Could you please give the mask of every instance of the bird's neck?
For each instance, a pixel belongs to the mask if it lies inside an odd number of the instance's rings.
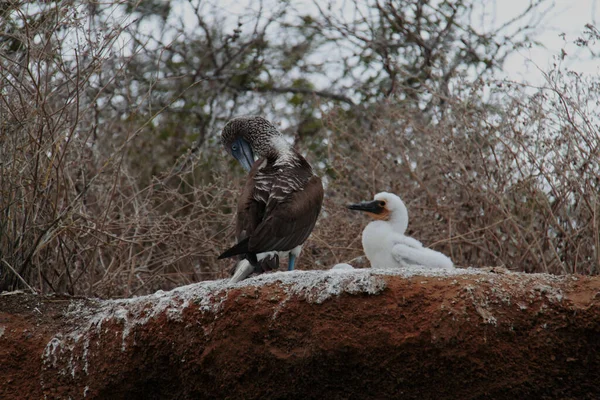
[[[394,231],[398,233],[403,234],[406,232],[408,224],[408,215],[406,207],[402,203],[401,207],[393,212],[388,221],[389,224],[392,225]]]
[[[272,150],[270,158],[274,161],[276,165],[291,163],[295,156],[295,152],[291,145],[281,136],[277,136],[272,138],[271,143]]]

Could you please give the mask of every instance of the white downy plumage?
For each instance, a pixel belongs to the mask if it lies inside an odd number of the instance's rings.
[[[404,235],[408,225],[408,213],[405,205],[397,195],[391,193],[384,192],[376,194],[373,201],[350,205],[349,208],[353,210],[365,211],[376,220],[367,225],[362,234],[362,242],[364,251],[370,262],[372,268],[389,268],[419,266],[448,269],[454,267],[452,261],[442,253],[423,247],[422,243],[415,239]]]

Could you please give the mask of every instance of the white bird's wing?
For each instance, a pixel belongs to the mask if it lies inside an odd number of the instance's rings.
[[[392,256],[396,261],[402,265],[419,265],[434,268],[453,268],[453,263],[448,257],[441,253],[427,248],[410,246],[406,242],[402,243],[398,243],[392,247]],[[421,243],[415,240],[416,242]]]
[[[423,248],[423,246],[421,242],[411,237],[403,235],[401,239],[397,242],[416,248]]]

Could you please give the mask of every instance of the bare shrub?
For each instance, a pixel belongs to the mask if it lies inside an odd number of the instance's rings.
[[[595,274],[600,270],[599,146],[596,109],[600,82],[557,68],[548,74],[545,88],[529,88],[488,78],[470,82],[452,74],[452,93],[447,80],[436,81],[434,73],[421,78],[418,85],[396,67],[383,72],[377,83],[366,82],[369,100],[359,105],[336,90],[317,90],[304,78],[294,81],[309,51],[300,49],[293,68],[286,69],[281,44],[269,49],[263,38],[281,10],[264,17],[265,25],[256,25],[252,37],[236,40],[212,26],[203,27],[197,47],[206,50],[211,59],[192,58],[184,36],[170,46],[166,37],[155,43],[138,36],[128,19],[107,18],[118,14],[122,3],[69,3],[7,3],[1,9],[0,65],[0,290],[24,289],[106,297],[132,296],[203,280],[225,277],[232,261],[217,261],[215,256],[232,244],[236,201],[245,173],[220,149],[216,136],[231,112],[276,110],[277,95],[292,118],[279,121],[327,184],[323,212],[299,260],[299,269],[327,268],[340,261],[366,268],[360,238],[366,219],[345,209],[346,203],[364,200],[383,190],[395,192],[406,201],[410,215],[409,234],[450,255],[459,266],[505,265],[514,270]],[[313,21],[307,18],[304,25],[292,26],[316,42],[321,44]],[[258,82],[269,61],[283,64],[268,68],[281,71],[284,80],[266,74],[266,81]],[[163,77],[146,62],[157,58],[171,70]],[[376,49],[381,62],[390,61],[382,46]],[[392,40],[399,20],[387,21]],[[348,28],[330,21],[323,31]],[[424,48],[421,40],[397,51]],[[191,67],[161,57],[165,54],[190,63]],[[252,82],[241,82],[249,62]],[[387,87],[386,95],[375,99],[376,87]],[[309,68],[312,74],[319,74],[317,62]],[[122,44],[124,37],[134,41],[133,47]],[[477,59],[472,62],[486,71],[490,70]],[[594,40],[592,28],[584,46]],[[417,34],[406,25],[403,34]],[[495,53],[500,63],[506,52]],[[211,21],[198,17],[199,25]],[[212,74],[212,67],[225,75]]]
[[[91,105],[82,92],[95,74],[118,33],[116,27],[104,37],[80,37],[86,33],[80,28],[87,15],[78,14],[78,8],[62,8],[50,3],[27,6],[16,2],[3,5],[2,14],[4,28],[12,34],[3,37],[0,64],[0,85],[1,98],[0,109],[2,134],[0,138],[1,209],[0,242],[1,250],[0,289],[12,288],[22,284],[59,291],[72,290],[75,281],[89,268],[74,257],[78,247],[87,245],[71,229],[79,218],[79,210],[86,205],[86,199],[93,195],[89,189],[100,174],[90,145],[95,128],[89,117]]]
[[[445,98],[447,112],[436,122],[426,123],[411,110],[390,102],[367,110],[359,124],[338,111],[331,113],[327,123],[333,132],[327,144],[331,154],[329,196],[339,204],[367,198],[380,191],[387,190],[399,194],[407,204],[410,216],[408,233],[451,256],[458,265],[469,266],[504,265],[510,269],[536,272],[596,274],[599,268],[598,242],[600,221],[599,213],[600,147],[597,121],[592,123],[593,105],[598,99],[598,84],[576,75],[563,76],[558,68],[548,75],[548,87],[536,89],[532,94],[510,82],[480,82],[471,89],[471,98]],[[358,216],[348,215],[343,223],[351,229],[339,229],[336,239],[345,234],[347,243],[356,242]],[[479,99],[490,89],[510,100],[491,107],[481,105]],[[354,251],[341,256],[338,251],[337,259],[351,259]]]
[[[34,291],[109,296],[129,295],[218,276],[220,272],[213,273],[214,262],[202,262],[206,257],[215,258],[215,234],[230,224],[230,216],[223,217],[224,210],[232,210],[233,196],[226,195],[229,188],[215,185],[204,176],[200,191],[194,189],[194,175],[173,178],[169,172],[143,186],[139,175],[131,173],[132,162],[128,157],[144,127],[151,123],[160,110],[133,123],[103,112],[102,108],[114,100],[111,88],[126,68],[127,58],[115,58],[116,41],[127,24],[118,22],[96,26],[99,13],[112,13],[114,9],[99,9],[92,5],[88,8],[76,2],[70,4],[38,3],[30,5],[15,2],[2,9],[6,30],[14,33],[3,38],[1,63],[0,208],[0,291],[26,287]],[[208,176],[219,174],[215,168]]]

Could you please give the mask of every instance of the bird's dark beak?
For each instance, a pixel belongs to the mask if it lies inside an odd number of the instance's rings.
[[[381,202],[377,200],[374,200],[369,202],[364,202],[353,204],[348,205],[347,208],[351,210],[354,210],[368,212],[375,214],[383,213],[385,209]]]
[[[247,141],[242,138],[238,138],[235,143],[237,144],[237,151],[233,151],[232,154],[240,163],[247,172],[250,171],[254,162],[254,155],[252,149],[250,145]]]

